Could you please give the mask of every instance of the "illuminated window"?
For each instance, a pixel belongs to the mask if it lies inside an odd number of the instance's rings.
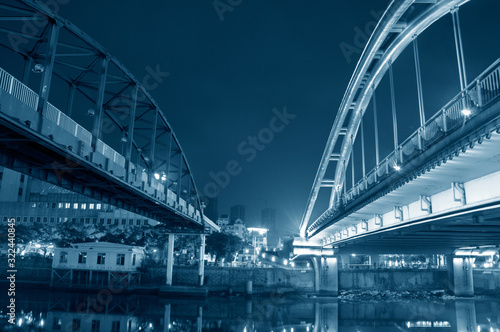
[[[116,266],[117,265],[123,265],[121,266],[125,265],[125,254],[117,254]]]
[[[58,203],[58,207],[59,209],[63,208],[63,203]]]
[[[99,203],[96,204],[96,209],[101,209],[101,204]]]
[[[79,254],[78,263],[81,264],[86,264],[87,254],[87,252],[80,252]]]
[[[68,253],[64,251],[63,250],[60,254],[60,258],[59,263],[64,264],[62,263],[67,263],[67,259]]]
[[[62,324],[62,319],[58,317],[54,317],[53,322],[53,324],[52,329],[55,330],[61,330]]]
[[[103,265],[105,264],[105,260],[106,254],[104,253],[98,253],[97,256],[97,264]]]
[[[89,209],[94,209],[94,205],[95,207],[94,203],[90,203],[89,205]]]
[[[71,207],[71,203],[65,203],[65,207],[66,209],[70,209]]]
[[[86,209],[86,203],[81,203],[81,209],[84,209],[82,210]]]
[[[78,209],[78,203],[74,203],[73,205],[73,209]]]

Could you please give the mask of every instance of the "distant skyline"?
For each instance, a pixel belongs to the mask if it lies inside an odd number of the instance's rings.
[[[73,23],[106,48],[140,81],[154,70],[169,74],[151,92],[170,122],[185,152],[200,194],[216,194],[218,201],[218,214],[229,214],[231,205],[245,204],[247,221],[259,220],[261,210],[267,206],[276,207],[278,227],[283,234],[296,233],[332,123],[359,56],[377,19],[390,2],[383,0],[354,0],[347,2],[315,2],[241,1],[238,6],[214,7],[214,2],[155,1],[146,6],[142,3],[111,0],[104,2],[91,0],[83,2],[72,1],[60,5],[58,13]],[[458,76],[450,17],[446,17],[419,38],[426,110],[429,117],[458,92]],[[500,51],[499,43],[488,43],[488,53],[484,48],[492,31],[499,31],[497,14],[500,10],[500,2],[492,0],[471,1],[461,13],[465,57],[469,80],[474,78],[497,58]],[[418,111],[406,108],[407,94],[416,95],[413,60],[408,52],[404,52],[395,64],[397,86],[398,120],[402,123],[401,138],[416,129],[413,119]],[[387,109],[387,97],[382,84],[379,96],[381,110]],[[380,132],[391,130],[387,125]]]

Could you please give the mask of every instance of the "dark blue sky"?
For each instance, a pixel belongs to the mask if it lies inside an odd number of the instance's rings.
[[[349,45],[355,48],[366,41],[355,31],[373,28],[375,16],[389,4],[386,0],[317,1],[284,1],[244,0],[237,6],[223,13],[223,21],[210,1],[92,1],[73,1],[61,6],[60,14],[74,23],[110,51],[140,80],[148,74],[147,67],[158,68],[171,74],[151,93],[167,116],[187,156],[198,188],[201,192],[214,181],[209,172],[219,174],[230,165],[235,174],[219,193],[219,213],[228,213],[231,205],[242,204],[247,206],[247,222],[254,225],[260,218],[260,210],[266,205],[277,208],[279,221],[284,232],[296,232],[335,115],[359,55],[354,53],[348,60],[339,45]],[[424,84],[434,91],[444,89],[437,97],[428,97],[431,113],[458,92],[458,79],[450,19],[445,21],[438,27],[447,31],[444,37],[430,33],[422,38],[421,57]],[[498,33],[498,25],[493,25],[500,9],[495,0],[476,0],[470,15],[463,14],[464,36],[475,36],[471,40],[465,39],[466,57],[481,58],[479,62],[471,61],[470,79],[478,74],[499,56],[498,45],[493,45],[495,49],[472,55],[490,37],[477,33],[476,11],[488,4],[494,7],[483,16],[480,23]],[[273,138],[269,136],[270,121],[276,116],[273,109],[283,112],[284,106],[290,115],[289,123],[274,122]],[[399,68],[400,75],[414,75],[411,56]],[[259,134],[267,142],[250,153],[251,137]],[[446,81],[434,79],[438,68],[446,70]],[[414,87],[414,76],[410,80]]]

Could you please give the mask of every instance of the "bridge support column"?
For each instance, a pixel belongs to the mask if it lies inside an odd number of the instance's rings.
[[[201,238],[200,254],[199,261],[199,269],[198,278],[199,286],[203,286],[204,282],[204,266],[205,246],[205,235],[203,234],[202,233]]]
[[[450,289],[454,295],[459,296],[463,296],[467,297],[474,296],[473,271],[473,258],[467,257],[458,257],[453,255],[449,255],[447,260],[448,262],[448,282]]]
[[[313,262],[315,274],[315,289],[318,295],[327,296],[338,296],[338,261],[337,257],[325,257],[317,258],[313,258]]]
[[[474,301],[466,300],[456,300],[455,303],[456,321],[457,331],[473,331],[477,330],[476,310]]]
[[[170,330],[171,320],[171,305],[170,303],[165,305],[164,314],[164,319],[163,330],[164,332],[168,332]]]
[[[315,322],[313,332],[330,331],[334,332],[338,331],[338,319],[339,321],[338,312],[338,302],[336,301],[332,303],[321,303],[317,302],[314,304],[315,308]]]
[[[173,267],[173,262],[174,242],[174,234],[169,234],[168,240],[167,255],[167,262],[166,279],[166,283],[167,287],[172,285]]]

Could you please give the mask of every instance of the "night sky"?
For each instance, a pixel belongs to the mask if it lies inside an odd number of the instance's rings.
[[[71,1],[61,6],[59,14],[72,22],[102,45],[132,72],[139,81],[148,74],[147,67],[157,68],[170,74],[151,94],[162,108],[180,141],[200,192],[214,187],[215,182],[210,174],[219,174],[228,167],[237,175],[230,176],[228,184],[222,183],[219,195],[219,213],[229,213],[230,205],[241,204],[247,206],[247,224],[256,226],[260,219],[260,210],[266,206],[275,207],[283,234],[296,233],[331,126],[360,53],[353,53],[347,58],[340,45],[348,45],[357,50],[367,40],[356,31],[370,31],[375,25],[375,19],[388,5],[388,0],[313,1],[232,0],[220,2],[238,4],[223,13],[217,12],[212,1],[93,1]],[[421,62],[426,106],[430,117],[459,91],[459,85],[451,24],[452,18],[448,17],[421,36]],[[497,23],[500,4],[494,0],[475,0],[461,14],[467,68],[469,80],[475,77],[500,55]],[[399,67],[395,67],[396,79],[404,76],[409,88],[400,93],[412,93],[411,100],[416,100],[413,59],[404,52]],[[412,105],[415,110],[397,109],[406,129],[400,135],[407,135],[416,129],[416,125],[406,123],[406,118],[418,119],[417,105]],[[252,138],[260,134],[265,144],[252,145]],[[284,120],[273,120],[278,112],[283,119],[284,109],[288,115]],[[409,99],[398,98],[400,104]],[[490,41],[496,35],[496,44]]]

